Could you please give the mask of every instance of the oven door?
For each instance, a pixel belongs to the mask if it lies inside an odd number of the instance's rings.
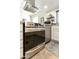
[[[33,56],[42,50],[45,46],[45,42],[41,44],[29,50],[30,51],[25,52],[25,58],[28,59],[32,58]]]
[[[24,42],[25,46],[25,50],[26,58],[30,58],[31,57],[38,52],[43,48],[45,44],[44,45],[45,41],[45,31],[37,31],[33,32],[29,32],[25,33],[25,44]]]

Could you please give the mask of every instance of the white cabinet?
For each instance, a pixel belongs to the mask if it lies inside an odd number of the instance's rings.
[[[23,47],[23,27],[21,23],[20,26],[20,47]]]
[[[59,40],[59,26],[57,25],[52,25],[51,28],[51,39],[54,40],[60,41]]]
[[[45,41],[46,43],[50,41],[51,39],[51,26],[52,25],[49,24],[45,25]]]
[[[23,56],[23,26],[21,22],[20,24],[20,58],[24,57]]]

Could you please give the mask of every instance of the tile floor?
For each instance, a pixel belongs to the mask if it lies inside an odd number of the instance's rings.
[[[57,56],[59,56],[59,43],[52,40],[46,45],[46,49],[50,52],[56,55]]]
[[[37,54],[32,58],[30,59],[57,59],[59,58],[55,55],[51,53],[45,48]]]
[[[50,41],[42,51],[41,51],[33,57],[30,59],[58,59],[59,57],[59,43],[52,41]]]

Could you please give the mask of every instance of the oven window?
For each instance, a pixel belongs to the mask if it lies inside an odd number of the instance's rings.
[[[25,42],[25,51],[27,51],[39,45],[39,44],[43,44],[41,43],[45,42],[45,31],[41,31],[37,32],[31,33],[26,33]]]

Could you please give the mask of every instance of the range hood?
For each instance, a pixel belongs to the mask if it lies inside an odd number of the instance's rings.
[[[35,6],[35,0],[26,0],[25,7],[24,5],[24,10],[34,13],[39,9]]]

